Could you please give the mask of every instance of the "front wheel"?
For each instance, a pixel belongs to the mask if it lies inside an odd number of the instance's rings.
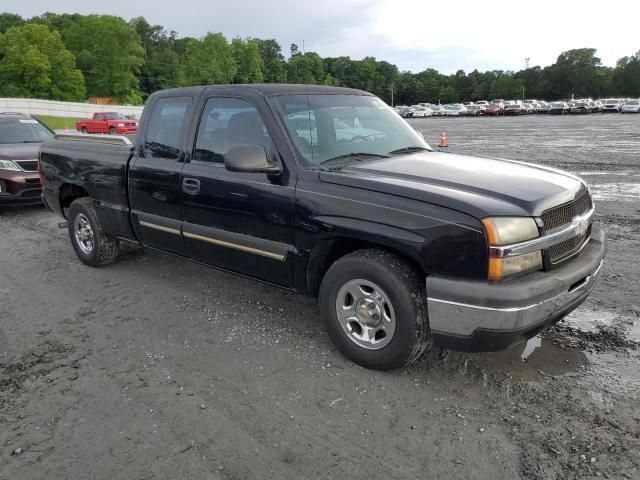
[[[113,263],[118,256],[119,244],[117,238],[108,235],[104,232],[92,202],[87,196],[72,201],[67,213],[68,223],[68,230],[71,242],[78,257],[85,264],[91,266],[103,266]]]
[[[428,324],[424,278],[411,266],[399,257],[383,250],[368,249],[354,252],[336,261],[329,269],[323,279],[320,290],[320,306],[326,329],[331,339],[343,355],[363,367],[382,370],[400,368],[417,360],[432,341]]]
[[[115,127],[110,127],[109,129],[109,133],[110,135],[114,135],[118,132],[117,131]]]

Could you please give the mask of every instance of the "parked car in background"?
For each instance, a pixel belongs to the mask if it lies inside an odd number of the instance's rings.
[[[530,114],[535,113],[535,105],[531,103],[522,103],[521,106],[524,110],[526,114]]]
[[[510,104],[512,105],[507,105],[505,106],[503,114],[506,115],[523,115],[527,113],[525,108],[521,105],[515,104]]]
[[[444,109],[442,105],[433,105],[431,106],[432,112],[432,116],[443,116],[444,112]]]
[[[619,113],[621,108],[622,104],[621,100],[617,99],[606,99],[602,107],[601,112],[604,113]]]
[[[633,100],[629,100],[624,103],[621,108],[621,113],[640,113],[640,101],[639,99],[635,99]]]
[[[41,182],[38,170],[38,158],[40,146],[43,142],[54,137],[54,132],[38,120],[30,116],[17,113],[0,113],[0,206],[13,205],[33,205],[41,203]]]
[[[561,102],[553,102],[550,104],[549,113],[552,114],[560,114],[560,115],[564,114],[569,113],[570,109],[570,106],[565,102],[559,101]]]
[[[432,116],[433,112],[430,108],[422,105],[418,105],[412,113],[412,117],[428,117]]]
[[[489,102],[485,100],[480,100],[476,102],[474,102],[478,105],[482,105],[486,106],[489,105]]]
[[[489,104],[491,105],[487,105],[484,111],[483,115],[486,116],[495,116],[502,115],[504,111],[503,105],[499,104]]]
[[[540,101],[537,106],[536,109],[536,113],[544,114],[549,113],[550,105],[550,103],[544,101]]]
[[[85,134],[89,133],[122,134],[136,134],[138,127],[138,121],[129,119],[124,115],[117,112],[98,112],[93,114],[92,119],[76,122],[76,130]]]
[[[570,109],[570,113],[573,114],[588,114],[592,113],[592,106],[589,102],[583,101],[584,102],[579,101],[575,101]]]
[[[465,115],[467,110],[465,106],[460,104],[448,104],[443,106],[443,116],[458,116]]]
[[[396,106],[393,108],[401,117],[405,118],[409,116],[410,108],[409,106],[403,105],[399,105],[401,106]]]
[[[475,104],[474,105],[470,105],[466,107],[467,110],[466,115],[471,116],[476,116],[483,115],[486,109],[486,105]]]

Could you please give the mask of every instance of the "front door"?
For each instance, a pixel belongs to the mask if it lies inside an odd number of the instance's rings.
[[[261,115],[256,107],[246,99],[223,97],[211,97],[206,102],[199,124],[190,161],[184,164],[181,183],[181,197],[184,239],[187,256],[202,262],[285,286],[292,286],[292,274],[294,191],[288,170],[277,176],[260,173],[248,173],[230,172],[224,168],[224,156],[231,146],[239,144],[256,144],[264,146],[271,159],[280,163],[278,154]]]
[[[181,193],[180,176],[184,158],[185,130],[188,126],[193,99],[189,97],[173,97],[160,99],[153,103],[150,115],[141,134],[137,155],[130,169],[129,193],[132,211],[132,224],[138,238],[147,246],[178,254],[184,254],[184,245],[181,234],[181,210],[180,197]]]

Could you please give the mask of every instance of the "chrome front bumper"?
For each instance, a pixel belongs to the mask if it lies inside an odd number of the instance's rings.
[[[427,278],[428,307],[430,327],[435,341],[444,348],[472,351],[491,351],[503,349],[527,339],[554,324],[582,303],[593,289],[601,275],[606,251],[606,237],[602,230],[594,226],[591,238],[582,252],[574,259],[558,269],[547,272],[536,272],[516,280],[501,282],[479,282],[431,277]]]

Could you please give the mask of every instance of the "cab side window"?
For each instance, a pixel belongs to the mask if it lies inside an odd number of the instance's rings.
[[[164,98],[157,101],[154,106],[148,124],[144,141],[142,145],[142,152],[145,158],[160,158],[172,160],[176,160],[180,158],[181,152],[181,145],[187,117],[187,112],[191,103],[191,97],[176,97],[174,98]]]
[[[271,141],[261,116],[255,107],[250,103],[242,99],[234,98],[213,97],[207,101],[200,121],[192,161],[207,162],[224,164],[224,157],[231,146],[242,144],[263,145],[268,151]]]

